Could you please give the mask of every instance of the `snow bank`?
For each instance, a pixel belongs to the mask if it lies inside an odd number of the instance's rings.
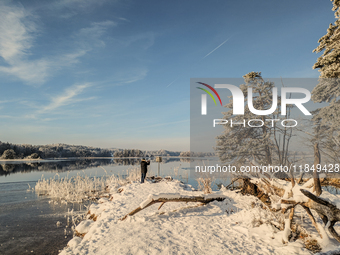
[[[77,246],[82,240],[83,239],[77,236],[76,236],[74,237],[69,241],[67,245],[68,247],[73,248]]]
[[[271,212],[262,209],[258,206],[252,207],[253,203],[259,203],[257,199],[251,196],[246,196],[224,189],[220,192],[206,195],[198,191],[192,191],[192,187],[176,181],[169,182],[149,183],[132,183],[124,186],[124,192],[118,193],[114,190],[110,191],[112,200],[90,206],[89,210],[91,214],[96,214],[97,218],[95,222],[88,220],[81,223],[76,229],[87,233],[81,241],[77,238],[72,239],[67,247],[62,251],[60,255],[83,254],[196,254],[310,254],[301,241],[291,242],[287,244],[282,244],[282,236],[283,232],[273,227],[270,223],[275,218]],[[123,216],[140,206],[144,207],[152,199],[165,196],[169,198],[199,196],[203,196],[207,199],[216,196],[223,196],[228,197],[222,202],[215,201],[199,207],[199,203],[191,203],[173,202],[165,203],[159,211],[157,205],[150,206],[124,221],[119,221]]]
[[[287,243],[289,241],[288,238],[291,233],[291,227],[290,229],[291,220],[289,219],[285,219],[285,228],[282,234],[282,238],[285,243]]]
[[[91,227],[94,222],[93,220],[85,220],[81,222],[75,229],[79,234],[84,234],[88,233]]]
[[[301,191],[301,189],[305,189],[311,192],[312,192],[312,189],[307,189],[304,187],[299,186],[301,185],[295,185],[292,190],[293,192],[293,200],[295,200],[297,202],[308,202],[308,197],[304,195]]]
[[[312,188],[307,188],[310,187],[312,185],[314,180],[312,179],[311,179],[303,185],[300,185],[296,184],[292,189],[292,186],[291,182],[286,182],[286,185],[282,187],[285,191],[285,192],[282,198],[285,199],[289,200],[293,200],[299,203],[306,202],[308,202],[308,197],[304,195],[301,191],[301,189],[304,189],[313,193]],[[284,207],[288,205],[282,205]],[[293,195],[291,198],[290,195]]]

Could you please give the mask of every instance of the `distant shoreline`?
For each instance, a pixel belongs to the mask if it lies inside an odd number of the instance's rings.
[[[57,158],[41,159],[0,159],[0,162],[23,162],[27,161],[32,162],[32,161],[39,162],[54,161],[67,160],[84,159],[114,159],[111,157],[71,157],[69,158]]]
[[[26,162],[24,161],[31,162],[43,162],[50,161],[69,160],[76,160],[95,159],[139,159],[144,157],[70,157],[68,158],[60,158],[36,159],[0,159],[0,162]],[[154,156],[154,157],[173,158],[198,158],[196,157],[190,157],[172,156]],[[213,156],[204,156],[207,157],[215,157]]]

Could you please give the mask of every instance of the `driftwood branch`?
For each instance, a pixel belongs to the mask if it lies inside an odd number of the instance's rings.
[[[329,226],[328,229],[329,231],[335,239],[339,242],[340,242],[340,237],[336,231],[335,232],[334,226],[336,222],[335,221],[331,221]]]
[[[319,234],[321,238],[323,238],[319,228],[311,211],[309,208],[303,205],[302,206],[305,210],[311,221],[313,225]]]
[[[300,189],[301,193],[302,193],[310,199],[317,203],[328,207],[332,209],[337,209],[337,207],[331,203],[326,200],[314,195],[314,194],[304,189]]]
[[[340,236],[334,228],[335,223],[340,221],[340,209],[336,205],[325,199],[316,194],[322,194],[318,190],[318,188],[314,188],[316,195],[305,189],[300,189],[301,193],[305,195],[309,199],[305,202],[298,202],[293,199],[291,194],[289,199],[281,199],[281,204],[286,204],[287,206],[282,209],[282,213],[286,213],[289,210],[291,210],[290,218],[294,216],[293,208],[298,205],[302,206],[306,212],[313,225],[321,237],[322,238],[321,232],[311,211],[314,210],[322,220],[326,226],[327,222],[329,224],[328,229],[334,239],[340,242]],[[253,184],[253,189],[259,193],[276,188],[276,193],[278,194],[283,193],[284,190],[281,191],[279,187],[276,187],[270,183],[262,180],[262,186],[260,181],[257,185]],[[319,185],[321,180],[317,177],[313,175],[314,183],[310,187],[314,187]],[[295,185],[302,179],[302,175],[297,182],[294,179]],[[315,163],[319,162],[320,159],[317,155]],[[305,188],[310,188],[306,186],[305,186]]]
[[[292,182],[292,187],[296,186],[295,185],[295,181],[294,176],[292,170],[290,173],[291,184]]]
[[[320,180],[319,175],[317,170],[313,171],[314,185],[314,190],[316,191],[316,195],[319,196],[323,193],[322,192]],[[321,158],[318,143],[315,143],[314,146],[314,168],[317,169],[317,165],[321,163]]]
[[[213,201],[222,201],[226,199],[227,198],[223,196],[214,198],[206,198],[202,196],[194,196],[193,197],[189,197],[169,198],[160,198],[153,200],[149,203],[143,207],[140,206],[124,216],[119,220],[125,220],[128,216],[132,216],[137,213],[146,208],[154,204],[158,203],[162,203],[159,208],[160,209],[163,204],[167,202],[199,202],[205,204],[209,203]]]
[[[306,172],[302,172],[299,179],[298,179],[297,183],[300,184],[302,183],[304,174]]]
[[[316,229],[322,239],[322,236],[320,230],[312,214],[310,209],[315,210],[321,218],[325,224],[330,220],[330,224],[328,229],[332,236],[340,243],[340,238],[339,234],[335,231],[334,226],[336,222],[340,221],[340,209],[333,204],[324,199],[317,196],[307,190],[301,189],[300,191],[306,196],[310,199],[308,203],[300,203],[301,205],[306,211],[313,225]],[[299,204],[292,200],[282,200],[281,202],[285,204]]]
[[[294,200],[290,200],[282,199],[281,202],[283,204],[290,204],[295,205],[299,203]]]
[[[158,210],[162,209],[161,208],[165,203],[166,202],[161,202],[163,203],[159,206]]]

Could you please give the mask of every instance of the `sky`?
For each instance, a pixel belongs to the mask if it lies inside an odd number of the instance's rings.
[[[14,1],[0,0],[0,141],[21,144],[43,144],[62,143],[84,145],[106,148],[136,148],[146,150],[189,150],[190,140],[190,78],[238,78],[252,71],[262,72],[262,77],[315,78],[320,74],[311,68],[319,55],[312,52],[318,45],[318,39],[324,35],[330,23],[335,21],[331,0],[287,0],[283,1],[253,0],[235,1],[223,0],[174,0],[170,1],[148,0],[141,1],[135,0],[30,0]]]

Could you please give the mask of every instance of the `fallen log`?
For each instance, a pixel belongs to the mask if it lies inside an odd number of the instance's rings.
[[[245,195],[246,194],[252,195],[259,198],[263,203],[269,206],[271,203],[269,195],[268,196],[269,191],[264,188],[262,189],[258,187],[259,186],[251,182],[249,178],[243,178],[243,186],[241,190],[241,194]]]
[[[307,206],[311,209],[315,210],[320,216],[321,217],[322,216],[330,222],[336,222],[340,221],[340,209],[336,206],[328,201],[315,195],[308,191],[301,188],[301,192],[310,199]],[[324,222],[326,221],[323,218]]]
[[[319,234],[322,239],[322,235],[320,230],[313,215],[312,216],[311,210],[316,211],[319,216],[327,227],[332,236],[340,243],[340,235],[335,231],[334,227],[335,223],[340,221],[340,210],[337,206],[330,202],[312,193],[304,188],[310,187],[307,183],[304,185],[302,185],[300,190],[302,194],[306,196],[310,200],[303,202],[299,202],[294,200],[291,196],[287,199],[280,199],[281,204],[285,204],[290,206],[281,209],[284,214],[289,210],[293,209],[295,206],[299,205],[303,207],[311,221],[312,224],[315,228]],[[253,190],[255,190],[260,194],[264,192],[264,190],[268,190],[268,186],[267,188],[266,185],[258,185],[254,184]],[[256,195],[255,193],[251,195]]]
[[[329,231],[335,240],[337,240],[340,244],[340,236],[334,228],[335,223],[340,222],[340,208],[335,203],[320,197],[322,193],[321,185],[329,184],[332,183],[332,186],[340,185],[340,181],[334,178],[327,178],[319,176],[318,171],[313,170],[313,177],[308,180],[304,184],[300,185],[303,181],[303,173],[298,180],[295,179],[293,173],[290,174],[290,179],[282,178],[278,183],[274,179],[270,179],[258,176],[254,177],[246,176],[242,178],[243,182],[243,186],[241,190],[242,194],[248,194],[256,196],[266,204],[271,211],[277,211],[277,207],[281,207],[283,215],[290,210],[289,218],[286,215],[285,226],[285,235],[284,241],[288,241],[288,234],[291,229],[291,223],[294,217],[295,208],[298,204],[304,209],[314,227],[322,238],[324,237],[320,228],[311,211],[314,210],[322,220],[325,226]],[[314,145],[314,168],[315,170],[319,164],[320,166],[321,158],[319,148],[317,142]],[[315,194],[313,194],[311,189],[312,187]],[[305,197],[301,196],[300,193],[301,192]],[[280,206],[279,204],[282,204],[286,206]]]
[[[225,196],[213,197],[206,196],[208,197],[202,196],[186,196],[180,197],[180,196],[176,198],[174,198],[158,197],[157,199],[153,199],[148,203],[143,206],[140,206],[135,209],[120,219],[121,221],[125,220],[128,216],[132,216],[137,213],[146,208],[154,204],[158,203],[162,203],[158,210],[165,204],[163,203],[172,202],[199,202],[203,204],[207,204],[213,201],[222,201],[226,199],[227,198]]]

